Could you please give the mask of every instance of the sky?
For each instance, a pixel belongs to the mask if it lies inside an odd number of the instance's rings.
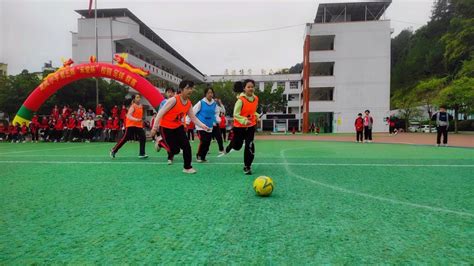
[[[285,1],[269,0],[240,1],[232,0],[196,1],[188,0],[161,1],[127,0],[98,0],[98,8],[128,8],[139,18],[204,74],[211,75],[224,74],[225,70],[252,69],[253,73],[260,73],[261,69],[272,70],[290,67],[302,61],[304,30],[304,23],[313,22],[319,3],[333,2],[330,0],[289,0]],[[71,32],[77,32],[77,19],[81,16],[73,10],[88,8],[89,0],[0,0],[0,62],[8,63],[8,75],[15,75],[25,69],[31,72],[40,71],[43,63],[52,60],[54,66],[61,66],[61,58],[68,58],[72,57]],[[390,19],[394,37],[402,30],[408,28],[416,29],[427,23],[430,17],[433,0],[393,0],[385,15],[386,19]],[[234,34],[201,34],[166,31],[161,29],[211,32],[248,31],[282,27],[292,25],[298,25],[279,30],[254,33]]]

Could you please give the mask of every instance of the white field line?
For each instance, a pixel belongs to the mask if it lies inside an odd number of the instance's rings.
[[[341,187],[329,184],[304,177],[292,171],[289,166],[288,162],[285,166],[287,173],[297,178],[316,185],[334,190],[340,192],[357,196],[376,200],[386,202],[393,204],[403,205],[411,207],[425,209],[430,211],[446,213],[459,215],[461,216],[474,217],[474,214],[466,212],[453,210],[442,208],[425,205],[419,204],[388,198],[383,197],[355,191]],[[306,148],[294,148],[292,149],[287,149],[281,150],[280,154],[284,161],[288,161],[286,159],[285,152],[291,150],[304,149]]]

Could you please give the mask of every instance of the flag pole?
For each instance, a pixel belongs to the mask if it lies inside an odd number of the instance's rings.
[[[99,0],[95,0],[95,7],[94,14],[95,20],[94,18],[95,24],[95,52],[96,62],[98,62],[98,38],[97,19],[97,1]],[[96,107],[99,103],[99,90],[98,77],[96,77]]]

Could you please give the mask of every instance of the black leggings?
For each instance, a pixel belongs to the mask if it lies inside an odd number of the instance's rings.
[[[372,140],[372,128],[370,128],[367,126],[365,126],[364,129],[365,140]]]
[[[211,144],[212,134],[211,132],[207,132],[203,130],[199,130],[198,133],[197,133],[200,140],[200,142],[197,153],[197,157],[198,157],[204,161],[209,150],[210,144]]]
[[[221,133],[223,141],[225,142],[227,140],[226,137],[226,132],[227,134],[226,128],[220,128]]]
[[[447,144],[448,140],[448,130],[447,126],[438,126],[437,129],[437,144],[440,144],[441,142],[441,136],[443,136],[443,144]]]
[[[123,136],[115,146],[112,150],[115,154],[128,140],[132,140],[135,136],[138,136],[140,144],[139,156],[140,155],[145,155],[145,144],[146,140],[145,133],[143,129],[144,128],[134,127],[127,127]]]
[[[363,139],[363,131],[356,131],[356,135],[357,141],[361,141],[362,143]]]
[[[188,140],[193,140],[194,142],[194,129],[189,129],[188,128],[187,133]]]
[[[250,167],[254,159],[255,148],[254,145],[254,136],[256,128],[255,125],[251,127],[234,127],[233,129],[234,135],[232,140],[226,148],[227,154],[232,149],[237,150],[241,149],[245,140],[244,157],[244,164],[246,167]]]
[[[214,126],[213,129],[212,133],[212,137],[216,139],[219,147],[219,151],[223,152],[224,150],[223,141],[221,133],[219,126]]]
[[[169,155],[168,160],[172,156],[178,154],[182,148],[183,152],[184,168],[188,169],[192,168],[191,162],[192,158],[191,151],[191,147],[185,131],[183,125],[175,129],[160,127],[160,132],[163,139],[160,145],[164,147],[168,152]]]

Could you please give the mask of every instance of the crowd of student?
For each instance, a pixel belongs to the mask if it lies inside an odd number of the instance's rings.
[[[124,122],[127,111],[127,107],[124,104],[120,109],[117,105],[111,108],[108,113],[100,103],[95,109],[95,112],[90,108],[86,110],[81,104],[76,110],[67,105],[62,108],[55,106],[49,115],[34,115],[28,126],[26,123],[20,124],[11,122],[8,126],[0,122],[0,140],[14,143],[25,142],[31,139],[31,142],[45,141],[46,142],[80,142],[103,141],[116,141],[124,129]]]
[[[48,142],[84,142],[99,141],[114,142],[121,138],[125,131],[125,121],[128,107],[124,105],[120,108],[117,106],[112,107],[108,113],[100,103],[95,109],[95,112],[90,108],[86,110],[81,104],[77,109],[73,109],[66,105],[62,108],[55,106],[49,115],[34,115],[28,126],[26,123],[20,124],[11,122],[8,126],[0,121],[0,141],[5,141],[15,143],[23,143],[28,141],[35,142],[41,141]],[[227,140],[226,119],[223,111],[219,127],[221,136],[223,141]],[[187,136],[190,141],[194,141],[196,128],[192,121],[187,127]],[[144,128],[150,128],[150,122],[144,121]],[[217,139],[214,134],[213,139]],[[152,124],[154,117],[151,121]]]

